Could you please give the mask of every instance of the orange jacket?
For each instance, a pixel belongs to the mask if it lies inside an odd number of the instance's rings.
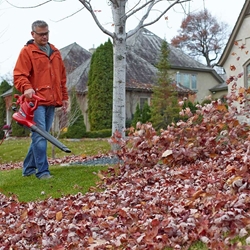
[[[39,47],[30,40],[22,49],[20,53],[13,71],[14,75],[14,84],[17,89],[22,93],[26,90],[32,88],[34,89],[37,95],[47,100],[45,101],[39,101],[39,105],[54,106],[62,106],[62,100],[68,100],[68,96],[66,84],[66,72],[64,64],[61,55],[59,51],[54,45],[50,44],[51,50],[50,57],[46,53],[39,49]]]

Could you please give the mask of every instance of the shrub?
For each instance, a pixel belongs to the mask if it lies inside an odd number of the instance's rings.
[[[92,131],[86,132],[85,137],[88,138],[106,138],[111,137],[112,133],[112,130],[110,129],[104,129],[102,130],[96,131]]]

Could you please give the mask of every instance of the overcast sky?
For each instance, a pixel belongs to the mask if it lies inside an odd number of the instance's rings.
[[[62,2],[54,1],[48,3],[40,7],[36,8],[22,9],[13,7],[4,0],[0,0],[0,20],[1,24],[0,33],[0,77],[7,74],[12,75],[12,71],[16,60],[21,49],[28,40],[32,38],[30,33],[32,22],[39,19],[46,21],[49,25],[50,34],[49,41],[55,45],[59,49],[75,42],[87,50],[93,47],[97,47],[101,44],[106,42],[109,37],[101,32],[90,15],[88,11],[84,9],[71,17],[61,20],[62,19],[73,14],[83,7],[81,3],[77,0],[66,0]],[[232,30],[243,6],[245,0],[238,0],[233,2],[228,0],[193,0],[188,4],[184,5],[185,9],[193,12],[201,10],[205,7],[220,21],[227,23]],[[177,34],[182,20],[185,16],[180,6],[173,9],[167,13],[168,19],[163,18],[155,24],[146,28],[160,37],[169,41]],[[106,0],[92,0],[91,2],[101,23],[112,32],[112,20],[111,11]],[[33,6],[46,1],[44,0],[8,0],[11,4],[23,7]],[[127,33],[130,29],[135,28],[136,16],[127,25]],[[130,4],[136,0],[129,0]],[[155,10],[156,14],[159,10]]]

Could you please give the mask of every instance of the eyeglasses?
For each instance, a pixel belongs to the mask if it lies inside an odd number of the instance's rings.
[[[49,31],[44,33],[39,33],[35,31],[33,31],[34,33],[41,37],[46,36],[50,35],[49,34]]]

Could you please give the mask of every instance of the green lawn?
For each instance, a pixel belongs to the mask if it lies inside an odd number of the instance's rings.
[[[38,180],[35,176],[27,177],[22,177],[22,169],[8,170],[0,171],[0,192],[8,196],[13,195],[11,194],[17,195],[18,199],[25,202],[45,199],[49,197],[58,198],[70,194],[75,194],[79,192],[84,193],[88,191],[90,187],[94,187],[99,179],[97,175],[98,171],[108,168],[100,166],[82,166],[76,165],[65,167],[58,165],[54,166],[50,166],[50,170],[54,178],[46,180]],[[90,156],[102,153],[108,153],[110,150],[110,145],[106,139],[102,139],[98,140],[94,139],[86,139],[82,140],[61,140],[66,146],[72,150],[72,153],[68,154],[55,147],[57,159],[69,155],[73,155]],[[5,140],[0,146],[0,163],[14,163],[23,161],[28,149],[30,142],[30,137],[22,138]],[[48,156],[51,157],[52,147],[51,143],[48,143]]]
[[[60,158],[64,156],[71,155],[86,155],[84,156],[96,155],[100,153],[106,153],[110,151],[111,147],[107,140],[108,139],[98,139],[100,140],[93,139],[71,140],[67,140],[63,139],[65,140],[60,140],[63,144],[67,146],[71,151],[71,153],[66,153],[55,147],[55,157]],[[23,160],[28,150],[31,139],[28,137],[26,138],[21,138],[4,140],[0,147],[0,163],[18,162]],[[52,157],[52,144],[48,141],[48,157]]]
[[[96,183],[99,179],[97,175],[98,171],[108,168],[98,166],[90,167],[76,165],[74,166],[67,167],[53,166],[49,167],[54,178],[43,180],[38,180],[35,176],[25,177],[22,176],[21,169],[12,170],[8,171],[0,171],[0,192],[8,196],[16,195],[19,201],[30,202],[28,201],[42,200],[50,197],[57,198],[71,194],[77,194],[78,192],[85,193],[92,187],[96,186]]]

